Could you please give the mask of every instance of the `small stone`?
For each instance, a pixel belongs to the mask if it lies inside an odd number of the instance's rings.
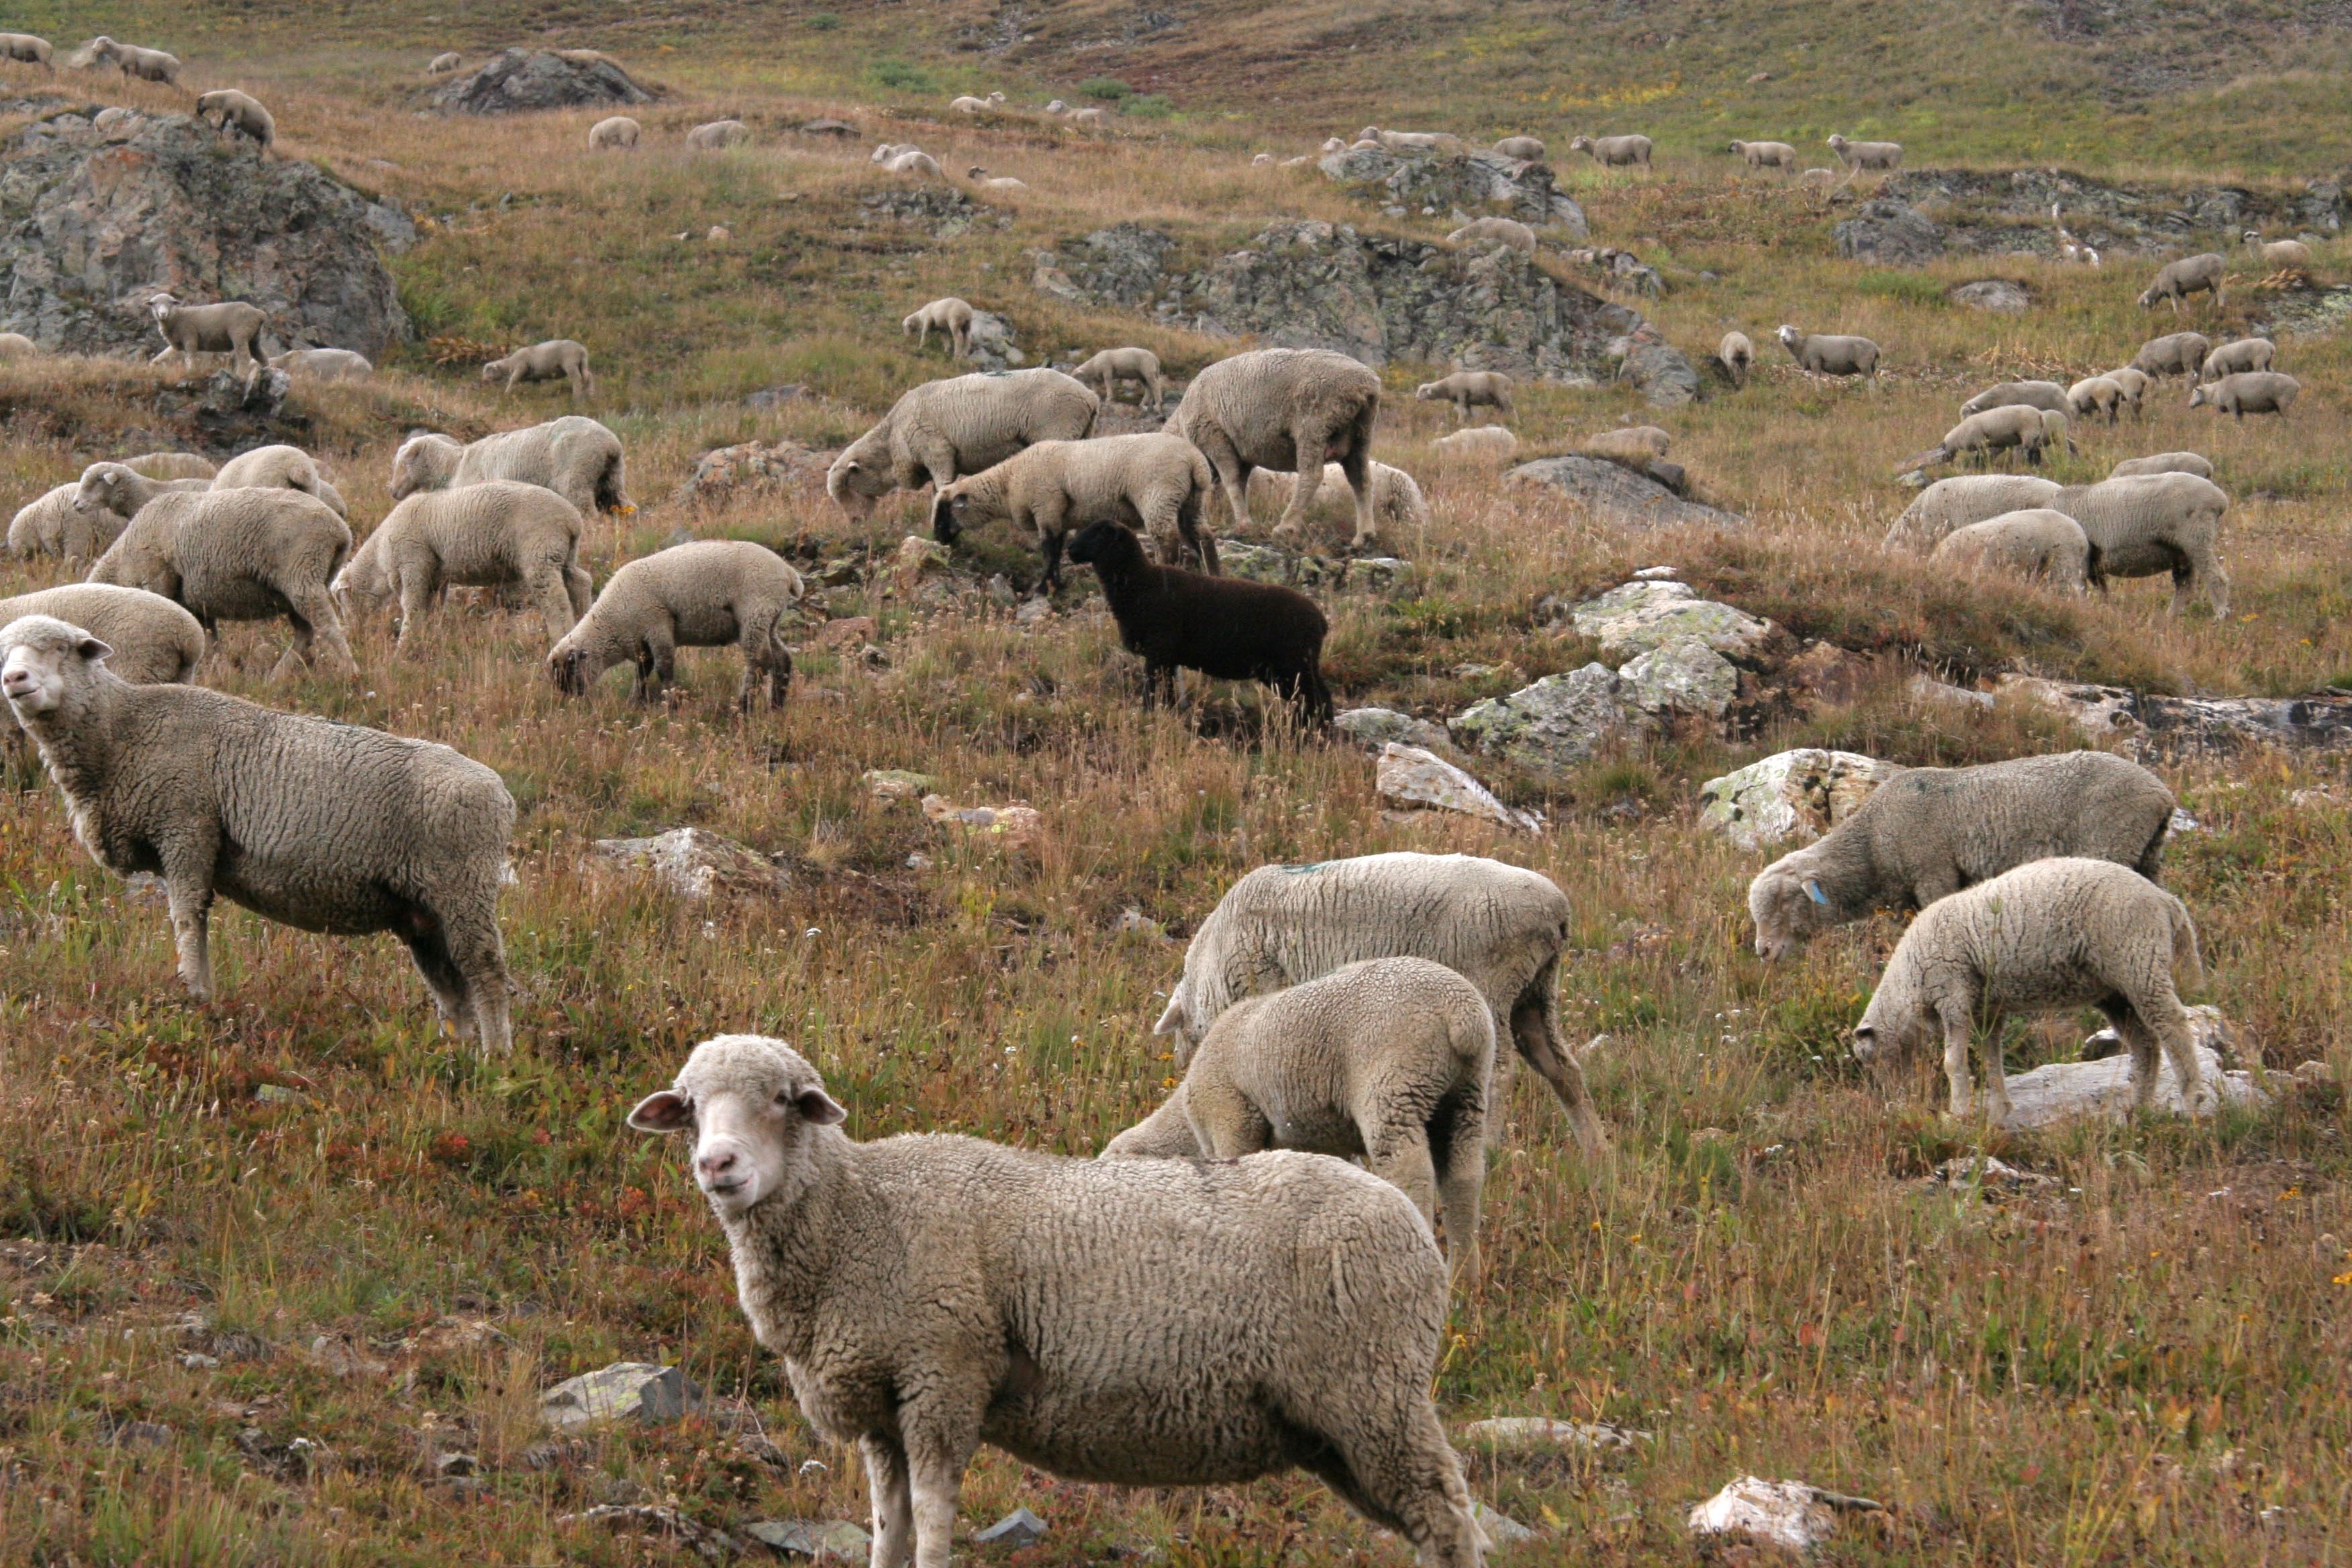
[[[732,236],[730,228],[722,225],[713,225],[709,230],[706,236],[706,242],[714,245],[722,245],[731,241]]]
[[[1991,710],[1995,700],[1992,694],[1958,687],[1924,676],[1914,676],[1906,689],[1915,700],[1929,703]]]
[[[701,1392],[677,1368],[648,1363],[620,1363],[564,1381],[540,1396],[542,1417],[553,1427],[571,1428],[602,1421],[626,1419],[655,1423],[676,1420],[702,1405]]]
[[[1651,713],[1690,712],[1720,719],[1738,697],[1738,670],[1706,643],[1695,637],[1677,637],[1654,648],[1625,665],[1619,673],[1633,703]]]
[[[1957,285],[1948,290],[1948,297],[1955,303],[1989,312],[2015,315],[2023,314],[2032,304],[2030,289],[2023,284],[2011,279],[1984,279]]]
[[[1219,544],[1220,565],[1223,574],[1249,581],[1284,585],[1290,584],[1296,572],[1296,559],[1284,551],[1235,540],[1220,540]]]
[[[781,1553],[814,1560],[860,1561],[869,1551],[871,1537],[866,1530],[850,1521],[759,1521],[745,1527],[745,1533]]]
[[[1538,818],[1507,806],[1465,770],[1427,750],[1390,742],[1384,745],[1378,763],[1377,788],[1382,797],[1413,805],[1426,805],[1485,818],[1528,834],[1542,831]]]
[[[1362,708],[1339,712],[1333,720],[1333,728],[1376,755],[1391,742],[1442,753],[1452,749],[1452,741],[1441,725],[1383,708]]]
[[[1690,1510],[1686,1527],[1697,1534],[1743,1533],[1795,1552],[1805,1552],[1834,1533],[1837,1521],[1827,1499],[1835,1497],[1800,1480],[1771,1481],[1747,1475],[1728,1484],[1714,1497]],[[1840,1500],[1859,1504],[1864,1500]]]
[[[1540,1532],[1523,1524],[1480,1500],[1474,1500],[1471,1516],[1493,1544],[1497,1547],[1510,1547],[1540,1539]]]
[[[959,827],[979,835],[996,837],[1013,847],[1034,847],[1044,837],[1045,826],[1043,815],[1023,802],[1001,806],[959,807],[935,793],[923,797],[920,805],[928,819],[945,826]]]
[[[191,1371],[216,1371],[222,1363],[217,1357],[200,1352],[189,1352],[180,1357],[180,1364],[185,1369]]]
[[[1610,1423],[1567,1421],[1539,1416],[1503,1416],[1467,1424],[1459,1429],[1461,1438],[1481,1447],[1501,1451],[1549,1449],[1622,1449],[1651,1438],[1649,1431],[1622,1427]]]
[[[1052,603],[1042,595],[1024,601],[1015,613],[1015,624],[1024,628],[1034,628],[1053,618],[1055,613]]]
[[[975,1545],[1001,1544],[1016,1548],[1030,1545],[1044,1538],[1048,1531],[1047,1523],[1024,1506],[972,1537]]]
[[[1603,658],[1627,659],[1679,637],[1696,637],[1719,653],[1735,658],[1753,657],[1769,642],[1776,629],[1771,622],[1749,616],[1729,605],[1700,599],[1686,584],[1666,581],[1632,582],[1575,606],[1570,615],[1577,632],[1600,642]]]
[[[667,891],[681,899],[700,901],[722,893],[772,894],[790,887],[790,876],[776,862],[740,843],[690,826],[649,837],[594,840],[591,847],[591,860],[652,875]]]
[[[374,1378],[386,1374],[391,1369],[388,1363],[370,1354],[362,1348],[341,1337],[322,1334],[313,1337],[309,1348],[311,1360],[330,1375],[339,1378]]]
[[[1597,662],[1573,671],[1547,677],[1507,696],[1479,702],[1447,722],[1457,745],[1489,755],[1498,755],[1538,772],[1562,772],[1586,763],[1605,740],[1639,727],[1645,720],[1616,672]]]
[[[888,802],[920,797],[935,788],[935,781],[929,775],[901,769],[867,770],[861,778],[875,799]]]
[[[832,647],[853,644],[862,646],[870,641],[877,635],[877,625],[874,617],[869,616],[854,616],[826,622],[817,635],[816,640],[820,646]]]
[[[918,851],[908,853],[904,864],[907,868],[919,872],[930,869],[935,863],[931,857]]]
[[[2045,1174],[2021,1170],[1990,1155],[1956,1157],[1937,1166],[1932,1181],[1947,1186],[2007,1190],[2055,1187],[2056,1180]]]
[[[161,1447],[171,1443],[176,1435],[170,1426],[159,1423],[133,1420],[118,1425],[109,1436],[109,1442],[119,1447]]]
[[[2176,806],[2168,820],[2168,832],[2175,835],[2195,833],[2202,830],[2200,821],[2184,809]]]
[[[280,1105],[298,1103],[302,1098],[299,1091],[288,1086],[265,1082],[255,1089],[254,1099],[261,1104]]]
[[[1168,940],[1165,927],[1143,914],[1139,908],[1129,905],[1113,921],[1111,928],[1114,932],[1125,936],[1135,936],[1156,942]]]
[[[746,395],[744,401],[747,406],[756,411],[772,411],[786,403],[802,397],[805,393],[805,387],[799,384],[786,384],[757,390]]]
[[[1669,565],[1659,565],[1638,569],[1633,574],[1634,579],[1642,581],[1664,581],[1673,580],[1678,576],[1678,568]]]
[[[436,1474],[444,1478],[460,1478],[473,1476],[480,1466],[476,1456],[462,1452],[450,1452],[440,1455],[435,1462]]]
[[[2130,1119],[2133,1098],[2128,1053],[2121,1052],[2097,1060],[2049,1064],[2005,1079],[2012,1113],[2003,1126],[2012,1131],[2029,1131],[2084,1119],[2120,1121]],[[2202,1090],[2194,1105],[2183,1095],[2168,1057],[2160,1055],[2152,1109],[2159,1113],[2210,1116],[2216,1102],[2260,1107],[2273,1097],[2254,1073],[2230,1069],[2217,1043],[2227,1039],[2219,1015],[2208,1006],[2189,1009],[2192,1037],[2199,1061]]]
[[[936,541],[911,534],[903,538],[894,558],[894,571],[902,583],[912,583],[930,574],[946,571],[952,565],[952,555],[948,546]]]

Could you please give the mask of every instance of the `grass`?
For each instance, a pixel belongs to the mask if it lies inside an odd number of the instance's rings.
[[[1835,1547],[1852,1563],[2342,1562],[2352,1511],[2352,1215],[2341,1096],[2312,1095],[2198,1125],[1993,1136],[1934,1115],[1928,1075],[1876,1082],[1842,1052],[1897,931],[1853,927],[1769,973],[1748,950],[1742,891],[1759,861],[1694,826],[1696,784],[1791,744],[1843,745],[1910,763],[1986,761],[2073,742],[2045,714],[1922,708],[1906,677],[2004,668],[2169,691],[2308,691],[2350,670],[2345,345],[2289,342],[2282,360],[2306,382],[2294,425],[2204,422],[2168,386],[2143,426],[2079,429],[2084,478],[2127,452],[2208,451],[2236,498],[2228,548],[2239,604],[2228,623],[2163,616],[2153,582],[2078,602],[2026,584],[1937,577],[1874,547],[1903,500],[1893,465],[1931,442],[1968,389],[2011,374],[2084,374],[2124,361],[2168,316],[2130,305],[2138,282],[2021,258],[1886,274],[1842,263],[1800,195],[1713,156],[1712,142],[1777,127],[1934,132],[1960,160],[2063,154],[2098,173],[2227,171],[2272,180],[2316,167],[2312,138],[2341,92],[2321,79],[2261,75],[2121,108],[2061,79],[2069,61],[2025,19],[1905,3],[1855,39],[1849,6],[1728,13],[1721,26],[1674,6],[1586,18],[1591,58],[1562,52],[1570,22],[1509,5],[1255,18],[1205,7],[1171,35],[1081,51],[1111,11],[1076,4],[1034,24],[1042,37],[1004,58],[948,47],[971,9],[619,11],[34,8],[19,26],[187,42],[192,86],[242,83],[277,111],[287,150],[397,198],[431,221],[394,268],[424,335],[493,345],[579,336],[646,510],[588,543],[599,579],[681,529],[761,539],[817,563],[886,557],[919,521],[912,500],[857,527],[795,489],[688,508],[668,499],[707,447],[753,438],[838,443],[947,360],[911,352],[897,321],[950,291],[1013,321],[1033,358],[1137,342],[1178,375],[1231,345],[1034,293],[1025,255],[1123,217],[1165,228],[1205,259],[1285,215],[1387,225],[1316,179],[1249,169],[1258,146],[1309,145],[1370,99],[1453,129],[1550,134],[1637,115],[1666,150],[1646,180],[1570,172],[1599,239],[1633,247],[1666,274],[1638,304],[1699,353],[1729,327],[1866,331],[1888,368],[1863,387],[1811,383],[1769,347],[1745,393],[1659,416],[1614,388],[1519,391],[1522,438],[1543,447],[1629,418],[1658,419],[1709,492],[1751,519],[1745,531],[1628,536],[1545,496],[1431,460],[1444,411],[1403,396],[1426,367],[1392,366],[1380,453],[1422,475],[1435,514],[1397,597],[1330,602],[1330,669],[1346,703],[1444,717],[1513,679],[1455,672],[1504,666],[1532,679],[1592,656],[1537,612],[1547,595],[1581,595],[1671,561],[1701,591],[1880,659],[1853,700],[1776,711],[1748,739],[1689,733],[1601,758],[1565,780],[1491,772],[1554,826],[1538,840],[1460,820],[1390,817],[1349,749],[1288,736],[1244,691],[1143,713],[1139,683],[1090,588],[1021,626],[977,584],[903,593],[883,570],[818,590],[826,614],[873,614],[885,664],[803,642],[802,680],[781,715],[734,719],[729,659],[683,659],[678,701],[640,710],[614,678],[585,701],[559,699],[530,619],[453,605],[406,654],[355,627],[360,682],[264,680],[277,638],[233,628],[220,683],[457,747],[499,769],[523,808],[504,911],[517,988],[518,1052],[481,1063],[438,1033],[411,966],[388,940],[325,940],[224,908],[215,923],[221,1000],[187,1002],[162,913],[75,845],[54,791],[11,795],[0,818],[0,1561],[329,1564],[687,1561],[685,1550],[562,1520],[604,1500],[672,1502],[703,1522],[864,1515],[852,1457],[802,1424],[732,1304],[723,1250],[675,1152],[620,1125],[698,1037],[757,1028],[793,1040],[852,1111],[851,1131],[960,1131],[1083,1155],[1163,1092],[1165,1058],[1149,1034],[1179,942],[1122,927],[1132,907],[1181,940],[1239,873],[1266,863],[1402,847],[1495,854],[1544,870],[1576,911],[1561,1007],[1577,1037],[1612,1037],[1589,1068],[1620,1153],[1605,1169],[1576,1155],[1531,1082],[1486,1189],[1488,1279],[1458,1301],[1438,1395],[1451,1420],[1492,1413],[1612,1419],[1654,1436],[1622,1455],[1478,1458],[1480,1497],[1549,1533],[1502,1561],[1687,1562],[1690,1504],[1738,1474],[1792,1476],[1898,1505]],[[2214,976],[2208,995],[2272,1067],[2325,1058],[2347,1075],[2342,764],[2288,755],[2167,769],[2200,826],[2168,858]],[[997,1456],[975,1467],[968,1528],[1025,1503],[1053,1521],[1025,1568],[1156,1547],[1177,1565],[1403,1561],[1297,1478],[1202,1493],[1068,1486]],[[612,159],[578,151],[592,113],[452,125],[408,114],[425,47],[551,38],[613,48],[672,94],[642,115],[649,148]],[[294,411],[363,522],[382,517],[387,459],[419,424],[474,435],[567,406],[545,389],[502,397],[422,342],[367,387],[300,394]],[[0,471],[13,498],[178,432],[134,366],[0,365]],[[817,113],[1030,182],[1008,222],[944,241],[877,216],[864,153],[784,135]],[[694,823],[781,856],[793,886],[774,899],[684,904],[587,864],[587,841]],[[530,1417],[538,1390],[612,1360],[684,1363],[724,1401],[713,1416],[551,1444]],[[937,122],[950,93],[1032,84],[1073,97],[1089,76],[1179,106],[1102,141],[1024,115]],[[1026,799],[1047,815],[1033,856],[960,839],[871,796],[866,769],[905,767],[962,804]],[[1925,1182],[1938,1163],[1982,1150],[2058,1184],[2012,1196]],[[2037,303],[2023,318],[1954,306],[1948,287],[1989,271],[2025,279]],[[706,158],[673,150],[687,126],[734,112],[760,146]],[[2286,106],[2274,138],[2224,140],[2215,110],[2269,93]],[[2020,1068],[2071,1054],[2082,1020],[2038,1026],[2011,1052]],[[158,89],[68,77],[69,89],[126,102],[177,101]],[[2216,52],[2258,67],[2271,46],[2227,31]],[[1034,571],[1003,538],[976,541],[992,569]],[[811,395],[753,413],[748,392],[798,382]],[[480,1486],[440,1479],[440,1455],[477,1456]],[[2228,324],[2258,319],[2252,279],[2233,289]],[[424,1331],[487,1318],[502,1340]]]

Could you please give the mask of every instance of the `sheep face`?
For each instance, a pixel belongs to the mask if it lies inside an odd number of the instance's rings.
[[[95,509],[115,511],[127,517],[130,513],[121,502],[123,499],[121,493],[126,487],[127,473],[109,467],[94,467],[93,470],[85,474],[73,498],[72,505],[76,511],[86,514]]]
[[[559,693],[572,697],[584,697],[612,662],[595,648],[580,645],[568,637],[548,655],[547,664],[551,682]]]
[[[395,503],[422,489],[445,488],[453,475],[462,448],[448,437],[427,433],[413,436],[397,449],[394,458],[389,493]]]
[[[1756,927],[1754,949],[1759,957],[1769,963],[1785,962],[1797,954],[1817,931],[1831,922],[1831,909],[1818,880],[1797,870],[1776,866],[1768,867],[1752,881],[1749,892],[1750,912]]]
[[[974,521],[972,499],[958,486],[951,486],[940,490],[934,498],[931,522],[934,539],[942,543],[953,544]]]
[[[2209,385],[2200,385],[2192,389],[2187,406],[2190,409],[2194,409],[2217,400],[2208,395],[2211,389]],[[78,499],[76,505],[79,509],[80,503]]]
[[[877,470],[861,459],[844,454],[827,473],[827,493],[850,519],[862,521],[871,515],[877,500],[896,489],[894,475],[886,470]]]
[[[670,1089],[649,1095],[629,1113],[629,1125],[646,1133],[695,1131],[694,1171],[696,1182],[723,1220],[770,1199],[793,1204],[815,1180],[818,1169],[814,1129],[841,1124],[847,1112],[827,1094],[814,1068],[782,1041],[754,1036],[720,1036],[698,1045]]]
[[[330,584],[330,591],[346,622],[380,612],[391,595],[391,584],[373,552],[357,555],[338,573]]]
[[[0,648],[6,650],[0,661],[0,692],[19,719],[52,713],[64,704],[68,688],[88,667],[97,664],[112,653],[110,646],[79,628],[47,616],[23,616],[0,631]]]

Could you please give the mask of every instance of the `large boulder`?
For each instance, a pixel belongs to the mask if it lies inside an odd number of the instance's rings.
[[[1687,584],[1676,581],[1651,580],[1628,583],[1573,606],[1570,614],[1576,632],[1599,642],[1604,658],[1631,658],[1684,639],[1696,639],[1718,653],[1739,658],[1757,658],[1776,637],[1774,624],[1718,602],[1700,599]]]
[[[1841,822],[1901,768],[1894,764],[1854,752],[1807,748],[1780,752],[1700,785],[1700,823],[1724,835],[1744,849],[1751,850],[1791,839],[1808,843]]]
[[[1449,729],[1458,746],[1504,759],[1538,773],[1560,773],[1586,762],[1610,739],[1649,728],[1649,720],[1619,674],[1599,662],[1570,671],[1544,678],[1507,696],[1481,701],[1449,721]]]
[[[101,129],[81,113],[59,112],[27,126],[0,150],[0,330],[22,332],[50,352],[151,355],[163,347],[146,303],[161,289],[192,303],[242,299],[264,310],[277,341],[350,348],[373,358],[412,329],[378,249],[414,240],[415,227],[395,205],[376,202],[303,160],[232,155],[216,132],[179,113],[119,115]]]
[[[1648,323],[1608,346],[1619,359],[1618,379],[1637,389],[1654,406],[1675,406],[1696,400],[1700,392],[1699,374],[1685,354],[1667,342]]]
[[[2064,227],[2107,257],[2175,255],[2203,247],[2196,237],[2255,227],[2274,237],[2305,230],[2329,236],[2341,230],[2347,209],[2343,187],[2335,180],[2312,181],[2299,195],[2282,189],[2100,182],[2063,169],[1976,170],[1920,168],[1896,172],[1879,187],[1877,195],[1937,223],[1942,250],[1999,256],[2021,253],[2054,257],[2058,244],[2051,213],[2056,205]]]
[[[2097,685],[2011,674],[2000,677],[1998,691],[2048,706],[2073,721],[2087,736],[2102,742],[2123,738],[2142,756],[2202,752],[2223,753],[2256,746],[2337,750],[2352,747],[2352,693],[2332,690],[2292,698],[2180,698]]]
[[[1661,481],[1609,459],[1570,454],[1528,462],[1507,471],[1507,479],[1544,484],[1569,496],[1574,502],[1620,525],[1642,529],[1694,524],[1743,528],[1748,521],[1741,515],[1684,500]]]
[[[1897,200],[1881,198],[1864,203],[1855,217],[1836,225],[1832,232],[1833,243],[1840,257],[1885,265],[1917,267],[1936,259],[1944,253],[1944,230],[1916,208]]]
[[[1577,202],[1554,187],[1552,172],[1545,163],[1515,160],[1487,152],[1445,154],[1358,146],[1325,156],[1317,165],[1324,174],[1381,207],[1461,223],[1481,216],[1507,216],[1538,228],[1557,228],[1576,240],[1588,237],[1587,220]]]
[[[652,101],[654,95],[634,81],[618,62],[593,51],[508,48],[473,71],[436,89],[430,103],[446,112],[489,115],[552,109],[636,105]]]

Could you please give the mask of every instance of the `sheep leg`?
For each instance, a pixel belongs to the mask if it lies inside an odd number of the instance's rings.
[[[1150,395],[1153,409],[1157,411],[1164,407],[1164,384],[1160,376],[1156,374],[1150,374],[1145,379],[1145,384]]]
[[[1371,436],[1370,415],[1362,416],[1349,434],[1348,448],[1338,455],[1338,459],[1355,497],[1356,531],[1349,548],[1360,550],[1377,542],[1378,532],[1371,481],[1370,451]],[[1320,464],[1315,472],[1319,479]]]
[[[907,1456],[896,1443],[880,1435],[866,1435],[858,1440],[868,1483],[874,1541],[869,1558],[869,1568],[906,1568],[913,1553],[913,1519]]]
[[[1938,1010],[1945,1037],[1945,1065],[1950,1093],[1949,1115],[1963,1121],[1974,1115],[1974,1090],[1969,1061],[1973,1008],[1964,1003],[1952,1003]]]
[[[1509,1026],[1517,1054],[1547,1079],[1563,1107],[1586,1158],[1598,1160],[1607,1154],[1610,1143],[1591,1102],[1580,1062],[1559,1030],[1552,991],[1557,970],[1557,957],[1546,963],[1512,1011]],[[1497,1113],[1489,1117],[1489,1128],[1499,1138],[1503,1118]],[[1499,1110],[1502,1101],[1499,1092],[1487,1101]]]
[[[2161,1044],[2136,1007],[2126,998],[2117,994],[2100,1003],[2098,1007],[2127,1051],[2135,1114],[2146,1111],[2152,1103],[2159,1070]]]
[[[1040,542],[1044,562],[1042,585],[1045,595],[1050,595],[1059,591],[1061,584],[1061,565],[1065,542],[1064,532],[1059,527],[1041,528]]]
[[[461,1036],[475,1028],[475,1016],[469,1002],[466,978],[454,962],[440,918],[422,904],[408,908],[395,931],[409,951],[436,1003],[442,1022]]]
[[[400,620],[395,637],[395,649],[404,649],[412,634],[420,624],[428,608],[438,596],[436,591],[437,585],[428,572],[412,567],[402,572],[400,579]],[[559,632],[554,636],[559,638],[562,634]]]
[[[556,563],[544,563],[532,578],[530,595],[541,617],[551,641],[558,641],[571,630],[575,620],[574,603],[562,567]]]
[[[1195,1139],[1206,1158],[1233,1159],[1275,1147],[1273,1127],[1264,1114],[1217,1071],[1188,1075],[1182,1086],[1185,1111]]]
[[[1425,1126],[1414,1120],[1400,1125],[1374,1127],[1365,1141],[1368,1169],[1404,1193],[1433,1227],[1436,1222],[1436,1173]]]
[[[1293,432],[1294,460],[1296,467],[1293,494],[1273,531],[1276,539],[1293,540],[1299,534],[1322,483],[1325,453],[1330,445],[1328,433],[1310,427]]]
[[[1481,1274],[1479,1234],[1485,1162],[1486,1121],[1482,1086],[1474,1083],[1442,1103],[1429,1131],[1435,1165],[1437,1207],[1444,1226],[1450,1269],[1456,1281],[1474,1285]]]
[[[639,701],[650,701],[661,697],[675,679],[675,642],[669,627],[657,626],[641,640],[637,653],[637,677],[635,695]]]
[[[572,611],[572,624],[587,615],[593,604],[593,585],[592,576],[575,563],[566,563],[563,574],[564,587]]]
[[[1479,1568],[1485,1540],[1471,1514],[1472,1502],[1443,1427],[1421,1384],[1411,1384],[1392,1393],[1359,1388],[1346,1390],[1347,1405],[1328,1424],[1314,1423],[1324,1441],[1318,1458],[1307,1465],[1346,1502],[1373,1522],[1396,1531],[1413,1543],[1417,1563],[1428,1568]],[[1370,1442],[1357,1433],[1381,1435]]]
[[[331,665],[343,674],[357,674],[356,663],[349,648],[338,614],[323,582],[318,581],[286,595],[289,604],[289,617],[296,628],[296,647],[305,663],[313,662],[312,647],[314,637],[324,644]]]
[[[194,997],[204,1002],[213,996],[213,977],[208,948],[208,914],[214,897],[210,876],[217,860],[218,846],[213,835],[205,832],[193,841],[164,847],[163,873],[166,887],[170,923],[173,929],[179,977]]]
[[[916,1568],[950,1568],[950,1547],[962,1476],[978,1444],[979,1414],[939,1409],[952,1395],[943,1395],[900,1406],[899,1425],[908,1458],[916,1547]]]
[[[2011,1115],[2011,1108],[2006,1087],[2002,1016],[1996,1013],[1986,1021],[1986,1041],[1984,1048],[1984,1064],[1986,1075],[1985,1094],[1989,1119],[1994,1126],[2006,1126]]]
[[[1208,460],[1229,505],[1236,531],[1247,531],[1251,519],[1246,487],[1253,466],[1243,459],[1230,439],[1217,429],[1210,428],[1198,431],[1192,438]]]

